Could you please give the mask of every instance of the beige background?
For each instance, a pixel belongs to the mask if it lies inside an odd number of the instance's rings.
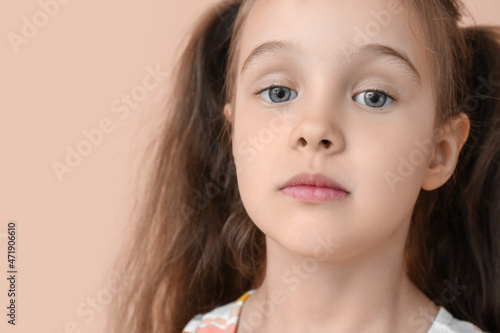
[[[205,7],[217,1],[213,0],[166,1],[110,0],[71,1],[62,4],[45,23],[38,17],[41,7],[39,1],[3,1],[0,8],[1,56],[1,112],[0,253],[0,323],[0,332],[71,333],[71,321],[83,332],[100,332],[104,323],[106,306],[112,282],[119,286],[123,279],[114,276],[109,267],[121,241],[131,200],[134,176],[139,170],[138,159],[170,83],[168,76],[125,116],[113,112],[113,102],[123,94],[139,91],[148,69],[159,67],[162,72],[169,73],[184,36]],[[6,271],[6,230],[9,219],[18,222],[17,253],[18,276],[17,324],[14,328],[6,323],[7,290]],[[83,133],[100,127],[109,130],[70,173],[64,173],[60,181],[52,167],[53,162],[65,163],[67,148],[76,149],[86,137]],[[478,23],[500,24],[500,2],[496,0],[469,0],[468,4]],[[47,25],[40,28],[15,51],[7,37],[9,33],[21,34],[24,17],[32,21],[34,15]],[[112,126],[108,128],[102,123],[106,118]],[[91,306],[92,298],[96,300],[95,310]],[[55,0],[42,0],[41,3],[49,3]]]

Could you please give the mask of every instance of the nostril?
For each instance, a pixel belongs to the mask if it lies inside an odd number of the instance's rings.
[[[325,140],[320,141],[325,145],[326,149],[327,148],[329,147],[331,143],[330,141],[325,139]]]

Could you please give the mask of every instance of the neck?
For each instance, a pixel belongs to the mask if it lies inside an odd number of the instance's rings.
[[[432,324],[432,319],[438,313],[438,307],[421,292],[409,279],[404,269],[404,242],[389,242],[364,254],[337,261],[321,260],[295,255],[266,236],[267,260],[265,280],[246,301],[241,314],[237,332],[273,332],[280,331],[293,332],[326,331],[349,332],[411,332],[426,333]]]

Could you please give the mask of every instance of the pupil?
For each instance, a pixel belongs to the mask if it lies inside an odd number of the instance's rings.
[[[372,92],[371,92],[369,93],[368,94],[368,98],[372,101],[370,102],[377,103],[379,101],[379,97],[376,93]]]
[[[286,89],[280,87],[276,88],[273,88],[270,93],[271,100],[275,102],[279,102],[283,99],[285,99],[290,96],[287,95],[289,95]]]
[[[377,92],[369,92],[365,94],[367,104],[371,104],[374,106],[383,106],[385,103],[384,95]]]

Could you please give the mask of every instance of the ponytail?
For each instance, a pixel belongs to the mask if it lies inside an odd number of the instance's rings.
[[[246,213],[240,200],[235,169],[232,159],[228,123],[223,114],[227,59],[234,23],[239,10],[240,0],[216,5],[203,16],[193,31],[176,69],[174,87],[158,141],[153,143],[148,152],[153,158],[144,193],[138,196],[145,205],[141,209],[129,242],[125,242],[123,261],[117,264],[126,276],[134,276],[133,282],[112,301],[107,332],[145,333],[160,332],[170,333],[179,332],[193,316],[234,300],[255,285],[262,273],[262,263],[265,252],[265,239]]]
[[[443,306],[458,319],[470,321],[486,332],[500,332],[500,43],[500,29],[492,27],[476,27],[462,28],[469,66],[458,70],[469,70],[466,79],[466,98],[459,103],[458,111],[463,112],[469,116],[471,127],[469,136],[460,154],[456,169],[450,181],[437,190],[430,192],[422,191],[417,201],[407,244],[408,274],[417,286],[421,287],[424,293],[437,304]]]

